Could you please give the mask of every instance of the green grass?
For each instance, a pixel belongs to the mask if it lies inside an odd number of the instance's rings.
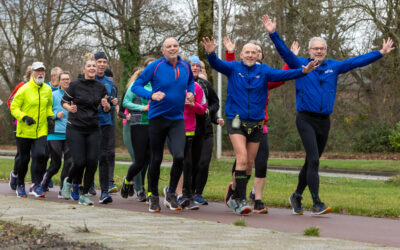
[[[396,174],[400,174],[400,161],[380,160],[321,160],[319,169],[322,171],[349,172],[354,173],[385,174],[391,175]],[[304,163],[304,159],[286,159],[270,158],[268,161],[268,165],[272,168],[276,167],[288,169],[300,169]],[[221,161],[229,163],[235,161],[230,158],[221,159]]]
[[[305,229],[303,234],[304,236],[308,236],[319,237],[319,227],[314,226],[310,226],[312,227],[309,227]]]
[[[400,191],[398,178],[394,178],[393,181],[386,181],[362,180],[346,178],[320,177],[320,197],[327,205],[331,206],[333,212],[338,213],[357,215],[381,217],[392,217],[396,218],[400,217]],[[296,188],[298,176],[293,174],[287,174],[272,172],[268,172],[266,185],[263,200],[268,206],[279,207],[289,207],[288,198]],[[207,199],[217,201],[223,201],[226,186],[231,180],[232,159],[222,159],[211,163],[209,174],[208,182],[203,194]],[[13,159],[0,159],[0,179],[8,179],[9,173],[13,167]],[[123,165],[117,164],[115,170],[114,179],[119,188],[125,175],[130,165]],[[162,188],[168,184],[170,168],[161,168],[161,172],[159,186],[159,192],[162,193]],[[307,189],[303,196],[303,207],[307,210],[311,210],[312,206],[312,199]],[[248,185],[248,192],[253,184],[253,176]],[[59,176],[52,178],[56,184],[59,184]],[[26,180],[30,180],[29,171]],[[98,187],[98,179],[96,178],[96,184]]]
[[[237,226],[246,227],[247,225],[246,221],[244,219],[240,219],[235,221],[234,220],[233,225]]]

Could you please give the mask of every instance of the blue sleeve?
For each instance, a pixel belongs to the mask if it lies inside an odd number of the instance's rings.
[[[148,65],[144,70],[134,82],[132,85],[131,90],[133,92],[139,96],[146,99],[151,99],[153,92],[145,89],[144,86],[151,81],[154,73],[154,63]]]
[[[211,67],[213,68],[217,71],[227,76],[229,76],[232,71],[232,62],[229,62],[221,60],[217,57],[215,52],[214,52],[210,54],[206,54],[206,55]]]
[[[374,62],[383,57],[383,55],[379,52],[381,51],[374,51],[366,54],[351,58],[338,62],[338,70],[339,74],[344,73],[359,67],[362,67]]]
[[[303,76],[306,74],[303,74],[302,69],[302,68],[287,70],[283,70],[272,68],[266,65],[262,65],[266,67],[265,71],[266,70],[268,82],[274,82],[290,80],[298,78]]]
[[[64,111],[64,109],[62,109],[61,102],[61,101],[56,92],[53,92],[52,96],[53,98],[53,102],[52,107],[54,116],[53,119],[57,119],[57,114],[62,111]]]
[[[290,50],[286,45],[279,35],[277,31],[275,31],[275,32],[269,35],[276,48],[278,52],[282,58],[288,65],[291,69],[302,68],[302,61],[292,52]]]
[[[189,76],[187,88],[187,92],[189,92],[193,93],[194,96],[195,94],[195,89],[194,78],[192,70],[190,64],[188,64],[189,66]]]

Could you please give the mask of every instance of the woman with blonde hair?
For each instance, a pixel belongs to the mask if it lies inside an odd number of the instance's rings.
[[[96,75],[97,71],[96,64],[93,54],[86,54],[84,58],[83,67],[84,76],[73,82],[70,85],[65,91],[62,101],[63,108],[69,112],[68,117],[68,122],[66,130],[66,138],[71,152],[72,158],[74,163],[69,172],[67,177],[65,178],[61,194],[64,199],[69,199],[72,181],[77,179],[85,169],[83,191],[79,198],[79,204],[88,205],[94,205],[88,195],[89,188],[92,186],[99,159],[100,151],[100,129],[98,111],[98,107],[101,105],[104,112],[110,112],[110,104],[107,99],[108,98],[107,91],[103,84],[96,80]]]

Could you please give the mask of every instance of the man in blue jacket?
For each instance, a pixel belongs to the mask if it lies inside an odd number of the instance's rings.
[[[313,201],[312,215],[319,215],[330,212],[331,208],[326,206],[319,198],[319,177],[318,173],[319,161],[327,141],[330,128],[330,114],[332,113],[336,95],[337,81],[339,74],[345,73],[355,68],[365,66],[381,58],[393,50],[393,41],[389,38],[383,41],[382,49],[342,61],[330,59],[325,59],[327,52],[327,45],[325,40],[320,37],[315,37],[310,40],[308,50],[310,58],[296,57],[287,47],[276,31],[276,18],[272,21],[269,16],[265,15],[262,20],[265,29],[270,35],[271,39],[275,45],[277,50],[289,67],[293,69],[300,68],[304,65],[313,60],[321,63],[320,67],[303,78],[296,79],[295,83],[296,87],[296,106],[298,113],[296,120],[296,124],[306,152],[306,159],[299,175],[297,189],[289,198],[294,214],[303,214],[303,209],[301,203],[303,192],[308,185]]]
[[[233,195],[228,198],[227,205],[237,214],[246,214],[252,211],[246,199],[246,190],[248,179],[250,178],[252,169],[262,135],[263,120],[265,115],[264,111],[268,93],[268,82],[284,81],[304,76],[319,65],[315,62],[311,62],[307,65],[294,70],[280,70],[272,68],[265,64],[256,64],[259,54],[257,45],[250,43],[245,44],[240,54],[241,62],[233,61],[229,62],[218,59],[215,53],[216,45],[213,40],[206,37],[201,41],[207,53],[207,58],[212,68],[222,73],[228,77],[227,96],[225,107],[225,112],[227,120],[226,124],[229,135],[236,157],[236,165],[232,185]]]
[[[170,185],[163,190],[165,196],[164,205],[173,210],[182,210],[177,201],[176,192],[176,187],[182,172],[184,155],[185,139],[185,128],[183,116],[185,101],[194,102],[194,80],[190,64],[184,60],[178,55],[180,51],[178,42],[175,38],[169,37],[164,40],[162,47],[162,52],[164,56],[148,65],[137,79],[132,86],[131,90],[139,96],[143,98],[151,100],[150,103],[148,116],[149,120],[149,132],[152,157],[148,172],[149,178],[148,182],[149,198],[149,212],[160,212],[158,189],[159,176],[165,141],[168,135],[170,143],[169,145],[173,158],[173,163],[170,174]],[[143,87],[151,81],[152,91],[148,91]]]
[[[101,154],[99,164],[99,178],[101,190],[101,194],[99,199],[99,203],[103,204],[112,203],[112,198],[109,194],[109,182],[111,177],[110,174],[110,168],[112,168],[114,163],[114,159],[115,148],[113,143],[115,139],[115,126],[114,128],[110,112],[106,113],[104,112],[102,107],[100,105],[99,109],[99,113],[101,132]],[[118,98],[113,98],[112,93],[113,81],[109,78],[105,76],[105,71],[107,68],[108,62],[108,58],[104,52],[98,52],[94,55],[96,61],[97,71],[96,80],[104,84],[110,98],[109,102],[115,106],[118,102]]]

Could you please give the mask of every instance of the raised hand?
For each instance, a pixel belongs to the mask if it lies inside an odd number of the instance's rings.
[[[387,40],[383,39],[382,49],[379,51],[383,54],[381,55],[385,55],[389,53],[396,48],[392,46],[394,45],[394,43],[392,39],[389,37],[388,36]]]
[[[144,107],[143,105],[142,111],[149,111],[149,105],[145,105]]]
[[[230,37],[224,37],[223,40],[223,44],[226,49],[229,53],[233,53],[235,52],[236,42],[235,40],[233,43],[232,43],[230,39],[228,38]]]
[[[70,108],[69,112],[74,113],[78,112],[77,111],[77,106],[72,102],[74,101],[71,101]]]
[[[314,61],[310,61],[307,66],[302,65],[303,70],[301,71],[305,74],[308,74],[309,73],[316,68],[320,66],[321,62],[317,60],[312,60]]]
[[[299,45],[297,41],[294,41],[291,45],[291,46],[290,50],[297,56],[299,52],[301,47]]]
[[[160,101],[165,97],[165,93],[164,93],[160,91],[153,93],[151,97],[151,99],[156,101]]]
[[[207,37],[203,37],[202,41],[200,42],[204,47],[205,51],[209,54],[213,53],[218,46],[219,45],[214,43],[214,38],[212,37],[211,39]]]
[[[275,32],[276,28],[276,18],[274,18],[272,22],[271,18],[267,15],[264,15],[262,18],[262,22],[264,26],[264,28],[269,34],[270,32],[270,34]]]

